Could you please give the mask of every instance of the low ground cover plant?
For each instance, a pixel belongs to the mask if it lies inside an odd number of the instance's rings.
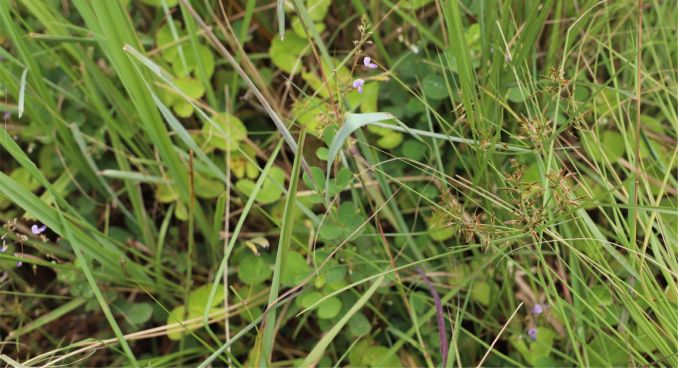
[[[0,241],[0,358],[7,366],[453,366],[677,366],[678,358],[678,202],[676,181],[678,117],[678,5],[675,1],[521,0],[283,0],[118,0],[112,1],[0,0]]]

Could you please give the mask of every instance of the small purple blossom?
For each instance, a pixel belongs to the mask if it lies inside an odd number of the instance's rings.
[[[535,328],[531,328],[528,330],[528,334],[532,341],[535,341],[537,337],[537,329]]]
[[[17,260],[16,265],[17,268],[22,266],[23,264],[23,262],[22,261],[18,261]]]
[[[46,229],[47,228],[46,225],[38,226],[37,224],[33,224],[31,228],[32,233],[36,235],[43,233]]]
[[[352,83],[353,88],[357,89],[360,94],[364,93],[363,92],[363,87],[365,83],[366,82],[362,79],[357,79]]]
[[[0,247],[0,253],[3,253],[7,251],[8,247],[8,246],[5,240],[3,240],[2,243],[2,247]]]
[[[10,111],[5,111],[3,115],[3,119],[5,120],[9,120],[12,114]]]
[[[534,305],[535,306],[531,309],[531,313],[537,315],[538,315],[542,314],[544,310],[544,306],[538,303]]]
[[[371,62],[371,58],[369,56],[365,56],[367,57],[364,57],[363,62],[364,66],[370,69],[376,69],[378,68],[377,64]]]

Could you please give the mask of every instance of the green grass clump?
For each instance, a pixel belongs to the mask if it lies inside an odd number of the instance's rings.
[[[0,211],[0,360],[13,366],[440,366],[678,366],[678,50],[676,1],[399,0],[367,1],[296,0],[275,2],[172,0],[107,1],[0,1]]]

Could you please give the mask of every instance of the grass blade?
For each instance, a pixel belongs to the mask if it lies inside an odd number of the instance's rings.
[[[303,150],[306,133],[303,129],[299,138],[298,149],[296,153],[288,191],[283,214],[280,237],[268,303],[272,305],[278,297],[278,293],[280,288],[280,280],[285,271],[285,263],[290,247],[292,237],[294,213],[301,163],[303,155]],[[265,319],[264,327],[263,340],[261,345],[262,351],[259,367],[262,367],[270,364],[271,357],[275,335],[276,309],[271,309]]]
[[[104,297],[96,282],[89,265],[90,260],[86,259],[83,250],[88,248],[86,244],[97,244],[96,240],[87,238],[86,242],[81,242],[85,237],[83,233],[75,228],[65,217],[63,213],[58,207],[59,201],[55,201],[56,209],[47,206],[25,188],[3,173],[0,173],[0,192],[14,201],[32,215],[68,241],[78,260],[81,269],[115,335],[118,339],[130,363],[134,366],[139,366],[123,335],[121,330],[111,312],[108,301]],[[33,167],[36,179],[40,180],[45,187],[55,199],[60,197],[53,191],[51,185],[8,135],[2,128],[3,137],[0,139],[5,147],[17,157],[26,162],[26,167]],[[101,260],[102,264],[111,263],[115,264],[125,256],[121,254],[108,262],[104,263],[102,257],[103,250],[98,248],[93,250],[95,257]]]
[[[7,338],[17,338],[22,335],[30,332],[54,321],[69,313],[83,305],[87,300],[83,298],[78,298],[72,300],[69,302],[60,306],[49,313],[41,316],[33,320],[28,324],[19,329],[10,332]]]
[[[284,39],[285,31],[285,22],[284,1],[286,0],[277,0],[276,10],[277,14],[278,26],[278,34],[281,39]]]
[[[106,169],[101,171],[101,175],[105,177],[114,178],[112,179],[129,180],[135,182],[157,184],[163,184],[167,185],[168,181],[164,178],[156,176],[149,175],[138,172],[126,171],[110,169]]]
[[[349,319],[363,307],[379,287],[384,279],[383,274],[375,279],[374,283],[366,290],[356,302],[339,321],[334,324],[334,325],[321,339],[302,362],[301,366],[316,366],[327,348],[344,326],[348,323]]]
[[[416,129],[412,129],[389,113],[379,112],[375,113],[364,113],[360,114],[348,113],[341,128],[337,133],[331,142],[328,150],[327,171],[327,178],[326,182],[328,185],[332,166],[340,149],[351,134],[358,129],[367,125],[371,125],[396,131],[408,133],[418,138],[422,136],[445,140],[452,142],[476,145],[480,143],[476,140],[456,137],[438,133]],[[508,151],[527,153],[532,151],[518,146],[498,143],[493,146],[498,149],[504,149]],[[398,125],[381,123],[384,121],[395,121]]]
[[[17,110],[18,117],[21,118],[23,114],[24,110],[25,92],[26,84],[26,80],[28,72],[28,68],[27,68],[23,70],[20,80],[20,86],[18,103]]]
[[[488,133],[479,125],[481,123],[477,117],[477,113],[478,99],[476,87],[477,83],[475,74],[472,67],[469,54],[470,50],[467,46],[460,7],[457,0],[448,0],[446,10],[444,13],[448,29],[448,35],[450,42],[450,54],[454,56],[456,60],[459,73],[460,86],[462,91],[462,99],[465,111],[470,124],[473,129],[474,133],[479,129],[484,134]]]
[[[270,104],[262,94],[233,56],[220,42],[210,30],[207,34],[213,44],[228,61],[245,82],[266,111],[290,148],[295,152],[297,151],[297,145],[289,130],[276,111],[274,111]],[[180,0],[198,23],[202,29],[209,29],[202,18],[200,17],[187,0]],[[304,158],[301,166],[311,175]]]

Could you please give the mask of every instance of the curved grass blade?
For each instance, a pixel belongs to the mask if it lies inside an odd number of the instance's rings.
[[[192,201],[185,164],[181,161],[175,151],[170,135],[146,88],[143,78],[143,71],[138,68],[124,51],[122,46],[129,44],[140,46],[140,42],[129,18],[121,2],[93,2],[74,0],[73,3],[88,27],[97,30],[96,34],[99,45],[106,54],[130,98],[136,110],[148,137],[158,151],[163,163],[168,168],[168,176],[171,177],[183,203],[187,204]],[[206,238],[212,238],[211,227],[207,225],[206,217],[202,205],[195,205],[195,215],[198,226]]]
[[[310,37],[312,37],[314,41],[320,52],[322,58],[327,65],[333,65],[332,60],[326,46],[323,41],[306,7],[302,1],[298,0],[292,0],[293,5],[296,10],[302,25]]]
[[[321,339],[307,356],[301,365],[302,367],[316,366],[325,351],[330,344],[341,330],[348,322],[353,315],[358,312],[376,291],[384,279],[384,275],[380,275],[375,281],[349,310]]]
[[[193,150],[196,155],[207,165],[213,175],[222,180],[225,184],[228,181],[226,177],[204,153],[197,145],[188,132],[179,121],[175,118],[171,112],[154,93],[150,93],[153,99],[164,118],[180,139]],[[198,104],[187,96],[171,81],[171,77],[159,66],[151,60],[129,45],[126,45],[124,49],[168,85],[183,98],[194,107],[196,112],[219,132],[227,136],[228,133],[208,115],[204,111]],[[314,223],[318,222],[317,216],[304,205],[297,200],[297,205]],[[307,166],[302,156],[302,169],[307,170]],[[293,146],[296,152],[297,142],[292,139]],[[282,184],[275,182],[281,189],[286,190]],[[286,139],[288,146],[292,147]],[[150,89],[147,81],[147,87]]]
[[[348,113],[341,128],[334,137],[329,147],[327,165],[327,177],[326,183],[328,183],[332,165],[340,149],[348,137],[356,130],[368,124],[373,124],[381,121],[394,119],[393,115],[389,113],[378,112],[376,113],[370,113],[358,114]]]
[[[39,201],[35,195],[8,176],[0,172],[0,193],[11,199],[27,212],[34,216],[41,222],[66,239],[70,245],[78,260],[80,267],[102,310],[111,328],[118,339],[131,365],[135,366],[139,365],[109,307],[109,303],[104,297],[95,279],[85,254],[89,250],[89,256],[95,257],[103,265],[114,265],[125,256],[116,249],[118,255],[104,254],[105,250],[102,246],[95,249],[90,248],[87,244],[98,244],[95,240],[90,238],[82,231],[66,220],[63,212],[57,204],[64,201],[53,189],[50,183],[42,174],[35,165],[9,136],[5,130],[0,128],[3,135],[2,144],[23,166],[28,168],[29,172],[50,192],[55,199],[55,208],[50,207]]]
[[[477,145],[481,143],[476,140],[456,137],[417,129],[412,129],[396,118],[392,114],[383,112],[377,112],[375,113],[362,113],[360,114],[348,113],[341,128],[334,137],[329,147],[328,154],[326,183],[328,183],[332,165],[339,151],[349,136],[356,130],[367,125],[372,125],[380,127],[410,134],[419,140],[421,136],[445,140],[452,142],[473,145]],[[494,148],[510,151],[525,153],[532,152],[529,149],[507,144],[497,143]],[[395,121],[397,125],[383,123],[383,121],[390,121]]]
[[[205,33],[212,43],[225,57],[238,74],[241,76],[269,116],[274,123],[277,129],[281,134],[288,145],[295,153],[297,149],[297,144],[289,130],[280,117],[273,109],[271,105],[266,99],[246,73],[235,58],[221,43],[212,32]],[[191,5],[187,0],[180,0],[202,29],[209,29],[209,27]],[[302,157],[302,166],[306,172],[310,175],[310,171],[305,160]]]

